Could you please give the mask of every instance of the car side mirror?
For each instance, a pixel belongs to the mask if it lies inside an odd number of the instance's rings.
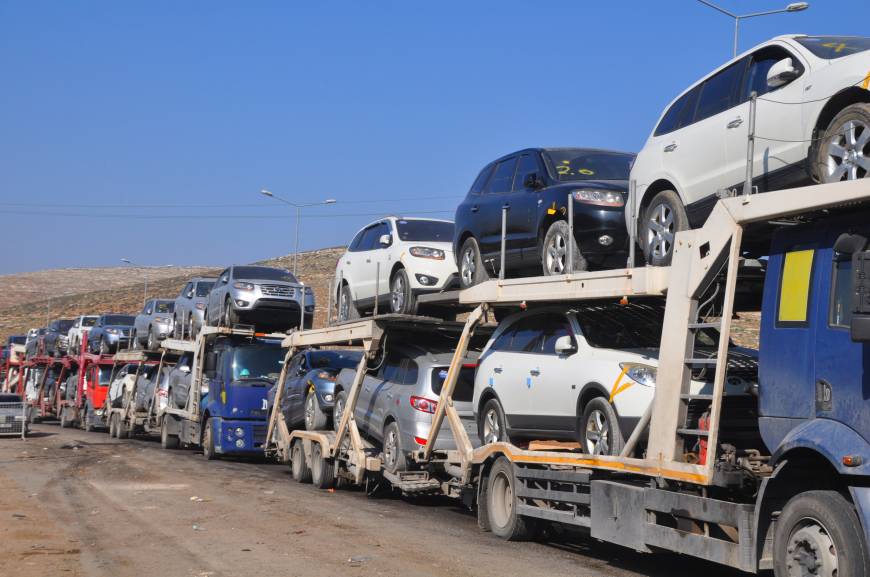
[[[390,246],[392,242],[392,238],[390,234],[385,234],[380,236],[379,240],[379,244],[384,247],[386,247]]]
[[[792,58],[785,58],[775,63],[768,71],[766,80],[768,88],[777,88],[785,85],[793,81],[799,76],[799,72],[794,66]]]
[[[533,172],[526,175],[524,182],[524,187],[533,190],[538,190],[544,187],[543,181],[538,174]]]
[[[573,338],[567,334],[562,336],[558,337],[554,345],[555,352],[559,355],[567,355],[572,354],[577,351],[577,346]]]

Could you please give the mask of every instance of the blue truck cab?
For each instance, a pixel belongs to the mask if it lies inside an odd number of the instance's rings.
[[[203,362],[203,386],[201,390],[201,421],[203,428],[201,439],[203,453],[209,458],[214,458],[218,455],[262,454],[268,420],[267,393],[280,374],[285,352],[280,345],[280,341],[268,339],[222,336],[209,343]]]
[[[864,283],[870,284],[870,251],[870,214],[860,211],[795,226],[783,227],[773,235],[763,296],[760,337],[759,402],[759,429],[774,471],[764,492],[778,497],[771,500],[771,507],[782,509],[778,523],[791,521],[788,496],[813,493],[823,501],[801,504],[839,515],[842,525],[830,521],[830,526],[852,527],[855,540],[852,555],[870,557],[865,546],[870,540],[870,306]],[[806,546],[825,547],[824,539],[805,532]],[[784,549],[801,551],[799,537]],[[861,563],[853,557],[849,562]]]

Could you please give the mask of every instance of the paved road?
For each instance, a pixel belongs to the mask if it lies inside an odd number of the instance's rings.
[[[286,467],[263,462],[227,461],[208,462],[192,451],[164,451],[152,440],[115,441],[103,433],[88,433],[42,424],[28,440],[0,438],[0,574],[33,577],[66,575],[111,577],[298,576],[523,576],[619,577],[734,576],[738,572],[670,554],[645,555],[598,543],[576,533],[548,543],[506,543],[478,529],[475,516],[448,499],[407,500],[396,497],[369,498],[359,491],[326,492],[293,482]]]

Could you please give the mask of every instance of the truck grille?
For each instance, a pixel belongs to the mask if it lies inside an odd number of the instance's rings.
[[[263,295],[267,296],[271,296],[291,298],[295,296],[296,288],[284,285],[261,285],[260,288]]]

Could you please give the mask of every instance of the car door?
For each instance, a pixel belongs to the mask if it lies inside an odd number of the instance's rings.
[[[519,155],[513,185],[513,193],[510,200],[510,208],[508,212],[508,238],[510,243],[520,250],[514,254],[513,264],[518,264],[524,267],[540,265],[540,255],[538,251],[538,232],[537,228],[538,212],[547,209],[541,206],[540,193],[533,187],[526,187],[526,178],[531,174],[542,175],[542,170],[537,151],[528,151]]]
[[[218,325],[222,312],[221,308],[223,303],[223,299],[226,292],[230,277],[231,269],[227,267],[219,276],[213,288],[210,292],[208,298],[208,303],[207,308],[208,316],[207,320],[208,324]]]
[[[365,232],[365,228],[357,233],[349,244],[344,254],[342,255],[337,267],[338,271],[336,282],[336,287],[341,287],[340,282],[343,280],[350,284],[355,295],[356,291],[356,280],[354,277],[355,263],[359,256],[360,247]]]
[[[758,96],[756,103],[755,134],[753,170],[754,180],[762,192],[781,188],[780,182],[787,186],[795,176],[781,173],[788,167],[794,168],[799,174],[803,174],[803,166],[797,164],[805,159],[809,143],[802,142],[803,122],[801,115],[801,106],[785,103],[800,102],[804,97],[806,65],[797,55],[783,46],[775,45],[765,47],[749,56],[739,95],[739,104],[728,112],[726,138],[726,186],[742,191],[742,184],[745,179],[748,147],[748,130],[750,123],[750,94],[755,91]],[[780,87],[769,87],[767,83],[767,73],[774,64],[789,57],[800,73],[799,77]]]
[[[502,209],[507,205],[509,214],[512,201],[517,193],[513,192],[513,183],[517,162],[516,155],[500,160],[496,165],[493,173],[481,197],[479,214],[480,234],[478,240],[486,269],[491,274],[497,274],[500,258],[500,251],[502,231]],[[512,253],[519,250],[508,236],[506,260],[512,260]]]
[[[189,282],[181,292],[179,297],[176,301],[176,308],[175,315],[179,322],[186,323],[189,315],[193,308],[192,301],[194,293],[194,282]]]
[[[290,366],[287,371],[286,386],[281,404],[283,413],[288,426],[294,426],[303,419],[304,403],[304,383],[302,382],[307,370],[305,361],[306,357],[304,353],[299,353],[293,359]]]
[[[391,249],[397,237],[389,221],[383,221],[377,225],[375,236],[375,249],[371,251],[370,262],[366,264],[370,269],[375,285],[373,291],[377,293],[379,300],[388,295],[390,290],[389,286],[391,266],[393,262]],[[381,305],[389,303],[382,302]]]
[[[357,405],[357,418],[367,434],[379,439],[382,432],[380,428],[378,419],[383,417],[385,409],[377,404],[386,402],[386,393],[390,390],[394,383],[401,383],[404,373],[403,356],[394,351],[389,351],[380,369],[373,375],[367,374],[363,381]]]
[[[369,306],[375,295],[375,272],[372,266],[372,254],[378,246],[378,223],[373,223],[364,229],[362,238],[350,265],[352,281],[351,288],[354,299],[362,305]]]
[[[148,323],[150,322],[151,315],[153,311],[154,304],[154,300],[147,301],[140,314],[135,317],[134,328],[138,339],[142,339],[144,334],[147,332]]]

